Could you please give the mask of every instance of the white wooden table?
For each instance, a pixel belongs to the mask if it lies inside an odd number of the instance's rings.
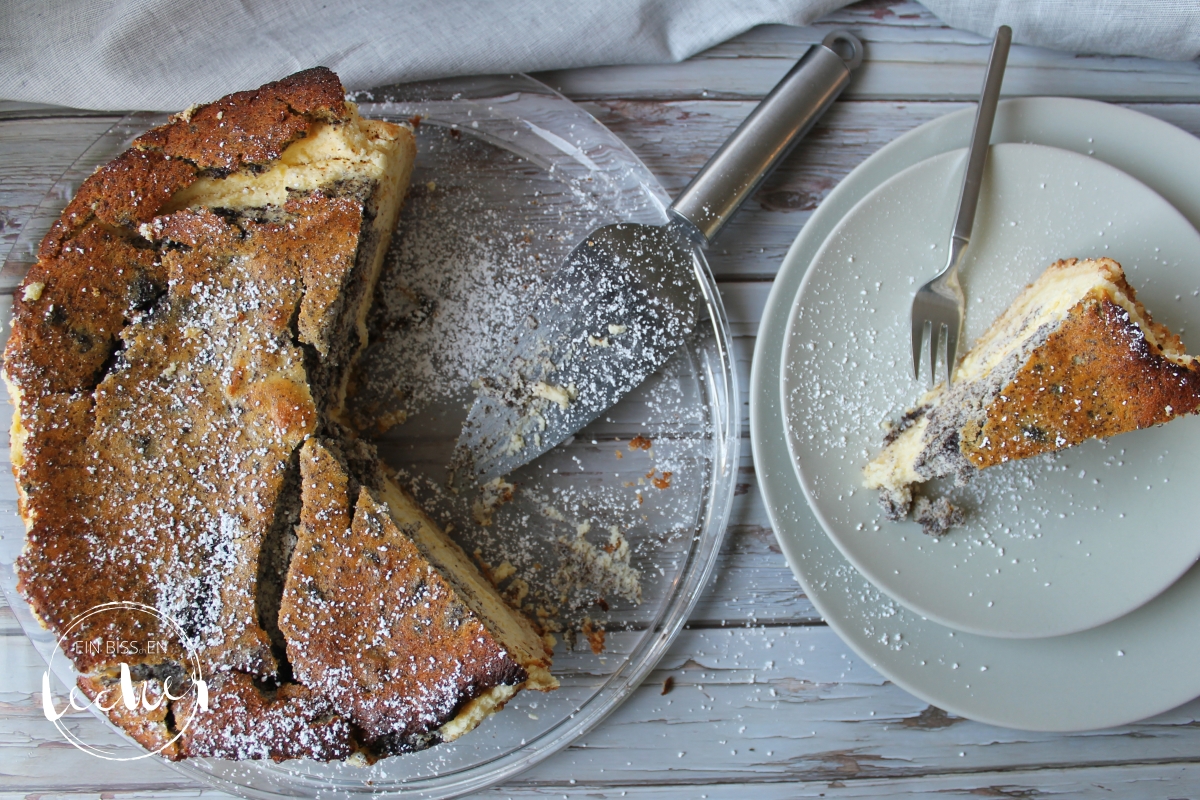
[[[855,656],[823,623],[794,580],[772,536],[746,443],[731,528],[712,583],[667,658],[629,701],[587,737],[504,786],[484,793],[487,797],[828,798],[930,795],[957,797],[1169,798],[1200,797],[1200,701],[1136,725],[1077,735],[1020,733],[951,717],[894,687]],[[945,28],[918,4],[868,0],[808,28],[763,27],[678,65],[575,70],[538,75],[579,103],[618,133],[672,192],[677,191],[806,47],[836,27],[849,27],[867,43],[867,60],[849,89],[819,126],[723,233],[711,256],[733,326],[742,387],[747,385],[754,338],[771,281],[788,246],[821,199],[859,162],[901,133],[974,101],[989,47],[981,37]],[[0,608],[0,797],[226,797],[150,760],[123,765],[92,759],[62,740],[40,709],[42,664],[7,607]],[[1075,95],[1127,105],[1200,135],[1200,65],[1127,58],[1080,57],[1015,46],[1005,81],[1005,95]],[[118,117],[0,103],[0,262],[39,201],[65,168]],[[92,738],[107,736],[99,722],[84,714],[74,722]],[[671,694],[661,694],[667,676],[675,680]]]

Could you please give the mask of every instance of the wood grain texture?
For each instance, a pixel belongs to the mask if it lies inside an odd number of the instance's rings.
[[[869,782],[883,790],[893,781],[943,783],[1003,774],[1006,785],[1034,789],[1043,776],[1060,781],[1067,772],[1086,784],[1088,770],[1175,766],[1174,775],[1194,775],[1191,750],[1200,703],[1193,703],[1142,723],[1089,734],[1067,735],[1011,732],[943,714],[889,683],[863,663],[824,625],[687,629],[636,695],[597,729],[566,750],[509,783],[503,793],[641,791],[674,789],[680,796],[729,783],[799,787]],[[97,761],[64,743],[41,714],[38,696],[28,691],[7,691],[0,721],[0,762],[6,765],[0,788],[10,792],[175,789],[189,785],[163,764],[142,761],[137,768]],[[31,649],[6,645],[6,682],[15,687],[37,685],[43,665]],[[92,741],[117,740],[99,721],[85,714],[72,717],[71,727]],[[669,675],[674,687],[664,696],[661,688]]]
[[[602,725],[571,747],[502,787],[482,793],[485,798],[643,798],[647,800],[906,797],[1127,798],[1200,797],[1200,701],[1136,725],[1075,735],[1014,732],[948,716],[891,684],[859,659],[826,627],[791,575],[774,539],[745,441],[732,522],[713,578],[680,638],[647,682]],[[541,74],[621,136],[671,192],[679,190],[793,61],[830,30],[846,26],[866,40],[869,61],[848,92],[727,228],[709,255],[733,330],[738,377],[745,392],[758,322],[781,258],[816,206],[858,163],[898,135],[974,101],[988,48],[979,36],[946,28],[918,4],[868,0],[806,28],[762,27],[678,65],[605,68]],[[40,712],[42,664],[7,607],[0,607],[0,798],[225,798],[153,760],[119,766],[87,756],[65,742]],[[1079,57],[1017,46],[1010,61],[1004,94],[1062,94],[1114,101],[1200,134],[1200,65],[1129,58]],[[6,257],[24,224],[47,227],[53,215],[30,217],[59,177],[117,117],[0,103],[0,262]],[[71,725],[91,737],[117,739],[87,714],[71,717]],[[0,512],[16,511],[12,483],[0,480]],[[743,393],[740,412],[745,431],[748,407]]]

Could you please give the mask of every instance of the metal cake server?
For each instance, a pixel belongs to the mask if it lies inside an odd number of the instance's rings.
[[[456,446],[455,464],[482,482],[506,474],[536,458],[588,424],[658,369],[683,343],[705,310],[699,277],[707,268],[696,247],[707,245],[739,207],[842,92],[862,60],[863,46],[855,36],[838,30],[811,48],[770,92],[671,204],[666,226],[620,223],[601,227],[584,238],[534,302],[523,324],[496,343],[498,354],[487,375],[477,381],[478,392]]]

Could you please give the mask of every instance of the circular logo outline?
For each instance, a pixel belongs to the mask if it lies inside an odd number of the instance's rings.
[[[43,708],[45,715],[55,726],[68,742],[84,752],[105,760],[123,762],[139,760],[160,753],[180,739],[195,719],[198,710],[207,710],[207,686],[202,677],[201,663],[196,649],[177,621],[152,606],[133,601],[111,601],[94,606],[72,620],[57,639],[43,675]],[[74,665],[65,653],[64,643],[68,636],[86,620],[96,615],[115,610],[133,611],[149,615],[172,628],[191,663],[192,691],[196,693],[196,702],[192,703],[191,713],[172,738],[154,750],[146,750],[138,755],[119,757],[85,742],[63,724],[61,718],[70,710],[99,709],[98,703],[90,699],[83,707],[76,704],[75,699],[78,686],[71,686],[68,692],[69,707],[61,712],[54,708],[50,696],[50,676],[54,671],[54,657],[60,654],[73,671]],[[122,664],[123,680],[128,676],[127,666]]]

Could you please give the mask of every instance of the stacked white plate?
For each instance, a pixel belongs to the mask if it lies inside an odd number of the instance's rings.
[[[1200,529],[1191,500],[1200,488],[1200,418],[1188,417],[1164,426],[985,471],[968,487],[943,486],[968,513],[967,523],[940,540],[926,536],[916,524],[887,522],[873,493],[862,487],[861,468],[882,446],[880,423],[905,411],[925,388],[911,377],[909,315],[912,293],[943,267],[974,110],[968,109],[928,123],[887,145],[851,173],[811,217],[781,267],[762,318],[751,381],[751,432],[758,477],[780,545],[804,590],[825,619],[863,657],[897,685],[952,713],[1004,726],[1044,730],[1080,730],[1123,724],[1166,710],[1200,695],[1200,672],[1186,667],[1200,658],[1200,627],[1192,621],[1200,600]],[[1060,97],[1005,100],[998,111],[977,221],[963,274],[968,303],[965,337],[970,343],[1047,265],[1060,258],[1105,256],[1118,260],[1149,311],[1196,349],[1200,302],[1200,140],[1160,120],[1102,103]]]

